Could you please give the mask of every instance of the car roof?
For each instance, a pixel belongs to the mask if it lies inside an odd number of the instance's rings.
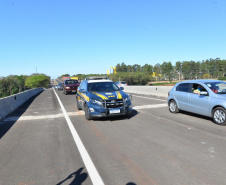
[[[91,77],[86,77],[85,79],[86,81],[91,80],[104,80],[105,78],[105,80],[109,79],[108,76],[89,76]]]
[[[200,83],[213,82],[223,82],[221,80],[217,80],[207,79],[198,79],[194,80],[189,80],[178,82],[181,83]]]
[[[89,80],[86,82],[90,83],[94,83],[107,82],[114,82],[112,80],[108,80],[102,79],[104,80]]]

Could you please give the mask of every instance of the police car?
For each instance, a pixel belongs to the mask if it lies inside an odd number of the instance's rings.
[[[125,88],[121,87],[119,88],[113,81],[108,79],[108,77],[88,77],[84,80],[83,80],[78,88],[77,92],[76,97],[77,106],[78,110],[84,110],[85,114],[85,118],[88,120],[95,118],[114,116],[121,116],[119,115],[129,116],[132,111],[132,106],[131,99],[129,95],[122,91]]]

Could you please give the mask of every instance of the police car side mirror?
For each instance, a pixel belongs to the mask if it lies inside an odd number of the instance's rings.
[[[79,92],[83,93],[87,93],[86,92],[84,89],[80,89]]]
[[[124,87],[120,87],[120,90],[124,90]]]

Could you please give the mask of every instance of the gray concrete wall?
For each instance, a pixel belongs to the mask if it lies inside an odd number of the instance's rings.
[[[168,92],[174,87],[172,86],[125,86],[124,88],[124,92],[129,93],[141,94],[146,95],[152,95],[162,97],[166,97],[167,99],[168,95]]]
[[[44,90],[42,89],[44,88],[35,88],[37,89],[33,89],[23,92],[7,97],[3,98],[0,99],[0,121],[2,120],[8,115],[14,111],[18,108],[28,100],[35,95]]]

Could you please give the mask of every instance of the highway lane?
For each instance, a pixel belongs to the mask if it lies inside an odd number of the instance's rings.
[[[86,121],[83,114],[71,118],[82,139],[95,162],[96,167],[103,178],[106,184],[126,184],[130,182],[137,184],[221,184],[225,182],[224,177],[226,159],[224,155],[225,151],[225,127],[217,126],[208,118],[186,113],[172,114],[168,111],[168,107],[163,105],[167,101],[163,98],[147,96],[133,95],[133,102],[134,108],[139,108],[130,119],[118,118],[112,118],[90,121]],[[77,111],[76,106],[73,102],[75,100],[73,95],[66,96],[59,94],[63,102],[67,102],[65,106],[68,112]]]
[[[83,184],[87,185],[92,184],[79,153],[75,145],[67,124],[55,95],[52,89],[50,89],[45,91],[21,107],[2,122],[0,124],[0,171],[0,185],[27,185],[34,184],[38,185],[55,184]]]
[[[133,101],[134,111],[131,117],[127,118],[120,117],[86,121],[83,111],[78,111],[75,102],[75,95],[64,95],[62,91],[56,91],[66,110],[74,127],[77,131],[97,170],[106,185],[125,184],[173,184],[214,184],[218,185],[225,184],[226,161],[225,136],[226,127],[216,125],[208,118],[187,113],[171,114],[168,110],[165,98],[150,96],[133,95]],[[40,182],[49,182],[45,184],[55,184],[64,181],[62,184],[70,184],[68,183],[77,177],[67,178],[71,173],[75,172],[80,173],[82,184],[92,184],[91,179],[76,147],[53,90],[49,89],[38,96],[26,110],[18,121],[15,114],[5,120],[7,125],[14,123],[11,128],[3,135],[0,141],[0,156],[1,160],[0,165],[4,166],[0,171],[0,184],[4,184],[7,182],[14,184],[21,182],[29,184],[40,184]]]

